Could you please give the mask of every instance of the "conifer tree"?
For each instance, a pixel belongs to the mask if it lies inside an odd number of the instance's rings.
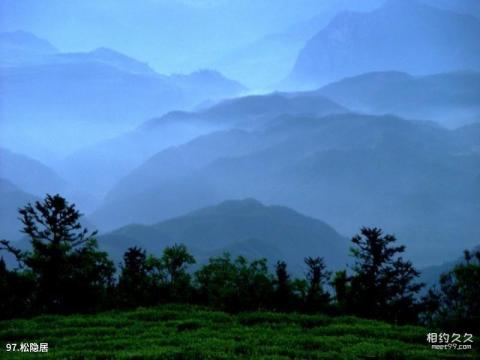
[[[415,281],[419,274],[410,261],[406,261],[400,256],[405,250],[405,246],[395,246],[396,238],[392,235],[384,235],[381,229],[363,227],[359,235],[353,236],[352,241],[353,245],[351,252],[355,260],[353,267],[353,275],[350,279],[350,289],[349,302],[352,306],[351,310],[358,315],[373,318],[378,318],[396,322],[408,322],[415,321],[420,309],[419,304],[416,300],[416,295],[424,285]]]
[[[57,312],[90,311],[97,309],[103,305],[113,284],[114,265],[108,258],[107,254],[98,250],[98,246],[95,238],[96,232],[89,233],[80,222],[81,214],[61,196],[57,195],[47,195],[43,201],[36,201],[33,205],[29,203],[19,210],[20,218],[23,224],[23,232],[29,239],[31,249],[27,251],[17,249],[4,239],[0,243],[2,247],[14,255],[25,272],[34,279],[35,286],[32,290],[36,310],[40,312]]]

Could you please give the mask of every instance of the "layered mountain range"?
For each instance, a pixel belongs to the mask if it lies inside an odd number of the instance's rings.
[[[347,1],[329,6],[333,9],[265,36],[263,29],[257,41],[248,41],[235,50],[230,43],[222,58],[209,52],[204,58],[219,58],[216,69],[225,69],[256,87],[249,93],[239,82],[226,78],[216,70],[199,70],[189,74],[166,74],[142,60],[112,49],[110,43],[90,51],[61,51],[52,44],[28,32],[16,31],[0,34],[0,148],[1,237],[17,240],[21,237],[16,210],[26,203],[42,198],[47,193],[61,193],[88,215],[88,223],[101,231],[100,243],[118,262],[128,246],[140,246],[158,255],[165,245],[184,242],[200,261],[226,251],[254,258],[266,257],[272,262],[286,259],[296,272],[302,270],[303,256],[324,256],[332,268],[345,266],[349,238],[363,226],[378,226],[398,237],[417,266],[441,263],[478,244],[480,205],[480,26],[477,2],[470,0],[370,0],[354,6]],[[193,62],[202,54],[180,48],[190,59],[167,58],[164,63]],[[156,58],[171,55],[148,43]],[[184,28],[171,38],[179,41],[188,31]],[[215,41],[228,35],[217,31]]]
[[[347,114],[320,116],[282,116],[274,118],[263,130],[225,130],[202,136],[183,145],[161,151],[122,179],[108,194],[103,204],[90,218],[102,227],[111,229],[126,223],[148,223],[183,214],[189,211],[225,200],[252,197],[266,203],[283,204],[327,222],[343,233],[350,234],[363,225],[378,225],[397,233],[419,257],[427,249],[435,256],[445,256],[457,246],[463,246],[479,236],[476,220],[479,214],[480,155],[478,151],[478,139],[473,142],[463,136],[461,130],[447,130],[431,123],[405,120],[391,116]],[[463,240],[453,243],[452,238]],[[432,242],[437,245],[430,250]]]
[[[172,112],[158,118],[151,119],[132,131],[85,148],[67,157],[59,166],[66,178],[94,192],[103,193],[110,189],[117,181],[152,156],[170,146],[180,145],[198,136],[216,131],[231,129],[260,129],[273,118],[282,114],[289,115],[309,114],[318,116],[333,113],[347,112],[348,110],[319,94],[276,94],[249,96],[225,100],[199,111],[194,112],[178,111]],[[96,173],[95,179],[88,176],[92,173]]]
[[[2,128],[2,145],[23,151],[39,153],[46,159],[60,147],[67,152],[133,128],[144,120],[178,108],[190,108],[202,102],[228,96],[235,96],[246,89],[238,83],[225,78],[215,71],[205,70],[186,75],[162,75],[155,72],[146,64],[107,48],[102,48],[82,53],[59,53],[44,40],[22,32],[0,34],[0,84]]]

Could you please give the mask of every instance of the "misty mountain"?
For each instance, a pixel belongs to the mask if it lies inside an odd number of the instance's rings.
[[[143,124],[144,127],[151,130],[156,126],[168,123],[189,122],[194,121],[198,123],[203,122],[225,126],[252,129],[260,128],[270,121],[271,119],[280,115],[314,115],[321,116],[327,114],[348,112],[348,110],[332,101],[320,94],[312,93],[277,93],[279,92],[265,95],[254,95],[224,100],[204,110],[201,110],[194,113],[182,112],[173,112],[159,119],[153,119]]]
[[[430,261],[448,257],[452,250],[459,252],[478,238],[480,231],[478,224],[480,193],[480,156],[475,147],[457,133],[425,122],[403,120],[395,117],[345,114],[324,117],[286,116],[274,119],[264,129],[245,131],[225,131],[203,136],[184,145],[164,150],[151,158],[120,181],[108,194],[102,206],[91,215],[90,220],[106,230],[130,223],[151,223],[229,199],[252,197],[268,204],[283,204],[310,216],[323,219],[344,234],[356,233],[361,226],[379,226],[398,235],[400,241],[408,246],[410,254],[421,264],[426,262],[424,254],[428,251]]]
[[[470,146],[475,152],[480,152],[480,121],[476,122],[456,129],[456,136],[459,141]]]
[[[303,27],[298,26],[289,31],[267,35],[251,43],[224,55],[217,61],[213,65],[224,73],[233,78],[242,80],[249,88],[262,89],[268,88],[277,83],[287,76],[295,63],[296,57],[307,41],[310,38],[323,27],[325,21],[322,16],[320,19],[315,18]],[[310,26],[315,26],[315,30],[311,30]]]
[[[383,0],[343,1],[333,1],[317,2],[315,9],[316,15],[295,23],[278,32],[267,34],[256,40],[226,53],[212,65],[230,78],[239,79],[250,88],[259,89],[271,89],[289,74],[294,65],[299,52],[304,47],[308,40],[325,27],[333,17],[342,11],[348,10],[363,11],[370,11],[376,8],[381,4]]]
[[[5,185],[9,182],[7,189],[11,189],[13,185],[25,192],[42,197],[47,193],[56,193],[65,191],[67,185],[65,181],[53,170],[39,161],[24,155],[12,152],[4,148],[0,148],[0,177],[4,180],[1,185]]]
[[[49,59],[49,62],[61,64],[89,63],[99,63],[114,67],[120,70],[132,73],[150,75],[156,75],[147,63],[144,63],[120,53],[111,49],[105,47],[101,47],[89,52],[71,53],[59,53]]]
[[[299,54],[295,65],[289,78],[289,83],[307,87],[313,87],[346,77],[374,71],[402,71],[414,74],[427,74],[465,69],[480,70],[480,21],[474,17],[426,5],[416,0],[387,0],[381,8],[368,13],[344,12],[335,17],[326,27],[311,38]]]
[[[146,122],[133,131],[83,149],[67,157],[58,167],[63,175],[71,182],[90,191],[102,193],[110,189],[117,181],[156,153],[170,146],[184,143],[200,135],[215,131],[233,128],[242,129],[254,129],[261,128],[273,118],[282,114],[298,115],[302,114],[319,115],[347,112],[346,109],[318,94],[287,94],[275,93],[267,95],[248,96],[222,101],[206,109],[195,112],[173,112]],[[90,177],[93,172],[96,177]]]
[[[174,109],[189,109],[201,102],[237,95],[244,90],[243,86],[213,71],[202,71],[182,76],[177,75],[167,76],[157,74],[145,64],[109,49],[102,48],[86,53],[56,53],[34,64],[0,67],[0,115],[2,119],[2,145],[29,153],[41,154],[42,158],[47,158],[45,149],[49,149],[58,153],[60,148],[67,153],[82,146],[94,143],[133,128],[147,119],[157,116]]]
[[[37,160],[22,154],[16,153],[0,147],[0,178],[15,186],[18,190],[33,196],[43,199],[46,194],[60,194],[66,197],[70,201],[74,203],[85,212],[92,211],[94,206],[100,201],[88,189],[84,189],[74,186],[57,173],[54,169]]]
[[[20,232],[22,225],[18,217],[18,209],[24,206],[28,203],[39,199],[35,196],[21,190],[10,182],[4,179],[0,178],[0,195],[1,199],[0,204],[0,239],[16,240],[20,239],[22,235]]]
[[[311,0],[267,1],[245,0],[240,1],[182,0],[148,0],[126,1],[106,0],[102,1],[88,0],[68,2],[56,0],[47,0],[39,2],[35,0],[1,0],[0,5],[0,12],[3,16],[0,25],[0,31],[8,31],[12,29],[25,29],[49,39],[61,49],[66,51],[91,49],[106,46],[140,59],[147,59],[156,70],[163,73],[189,73],[200,68],[212,68],[216,61],[224,55],[244,47],[269,34],[281,32],[316,15],[331,14],[344,9],[370,9],[383,0],[337,0],[325,1]]]
[[[203,69],[187,74],[177,74],[175,73],[168,76],[168,80],[186,93],[193,93],[198,100],[195,100],[195,105],[197,105],[207,101],[218,101],[222,99],[241,95],[243,93],[247,90],[243,85],[233,80],[225,78],[222,74],[215,70]]]
[[[428,286],[423,290],[426,291],[430,287],[435,286],[438,290],[439,286],[439,280],[441,275],[450,272],[458,264],[464,263],[465,261],[464,257],[462,256],[454,260],[445,262],[439,265],[434,265],[426,267],[420,270],[420,281],[424,282]],[[472,252],[480,250],[480,246],[477,246],[472,249]]]
[[[395,72],[375,72],[341,80],[321,88],[318,92],[323,95],[355,111],[377,114],[388,113],[404,117],[415,119],[433,120],[450,127],[456,127],[480,119],[480,72],[459,72],[447,73],[424,76],[412,76],[405,73]]]
[[[37,62],[58,52],[58,50],[51,44],[47,41],[39,38],[30,33],[22,31],[17,31],[15,32],[10,32],[0,33],[0,66],[7,66]]]
[[[440,8],[457,12],[474,16],[480,19],[480,3],[476,0],[421,0],[423,3]]]
[[[179,243],[184,243],[200,262],[206,261],[208,257],[220,255],[226,251],[235,256],[242,255],[252,259],[267,258],[272,266],[278,260],[286,260],[291,270],[301,274],[304,256],[323,256],[329,267],[337,268],[345,265],[347,261],[348,241],[331,227],[322,221],[305,216],[288,208],[280,206],[266,206],[253,199],[244,200],[226,201],[214,206],[203,208],[178,217],[150,225],[129,225],[100,236],[99,241],[100,246],[110,252],[116,260],[120,260],[123,253],[128,247],[139,246],[156,255],[160,255],[164,247]]]

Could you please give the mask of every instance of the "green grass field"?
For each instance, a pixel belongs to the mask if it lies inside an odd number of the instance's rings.
[[[2,346],[0,359],[34,359],[46,357],[76,359],[111,359],[295,359],[442,359],[475,358],[473,351],[431,350],[426,340],[427,330],[421,327],[409,326],[395,326],[380,322],[348,317],[331,317],[319,315],[278,314],[258,312],[233,315],[192,306],[168,306],[128,311],[114,311],[93,315],[53,316],[41,316],[27,320],[13,320],[0,322],[0,342]],[[21,343],[24,342],[49,343],[49,353],[36,353],[6,352],[6,343]]]

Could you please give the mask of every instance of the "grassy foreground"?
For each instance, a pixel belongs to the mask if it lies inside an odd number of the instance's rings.
[[[0,358],[11,359],[34,359],[46,357],[76,359],[92,358],[141,359],[370,359],[411,359],[474,358],[472,351],[432,350],[426,340],[427,330],[421,327],[407,326],[398,327],[381,322],[348,317],[331,317],[320,315],[315,316],[256,312],[233,315],[192,306],[169,306],[128,311],[114,311],[93,315],[53,316],[41,316],[27,320],[13,320],[0,322]],[[23,342],[49,343],[48,354],[35,353],[5,352],[5,344]]]

